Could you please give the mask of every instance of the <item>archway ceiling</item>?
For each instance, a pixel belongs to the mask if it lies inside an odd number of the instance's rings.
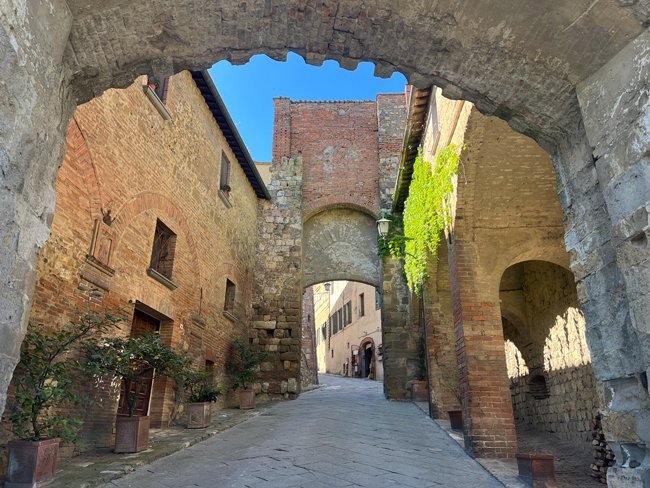
[[[83,102],[114,86],[127,86],[135,75],[150,72],[152,64],[165,64],[173,70],[205,68],[223,58],[241,64],[258,52],[282,59],[290,49],[304,56],[311,64],[319,64],[325,59],[338,59],[344,67],[354,68],[358,61],[374,61],[379,75],[388,75],[394,70],[402,71],[416,86],[427,86],[433,83],[446,88],[446,96],[471,100],[483,111],[507,119],[518,130],[539,137],[552,137],[574,124],[577,106],[573,86],[595,71],[644,29],[650,13],[650,1],[596,0],[487,0],[470,2],[458,0],[376,0],[372,2],[346,1],[278,0],[218,1],[202,0],[68,0],[74,18],[66,58],[74,79],[77,100]]]

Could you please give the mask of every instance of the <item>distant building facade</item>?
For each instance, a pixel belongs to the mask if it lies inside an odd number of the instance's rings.
[[[349,377],[366,378],[383,381],[383,364],[381,322],[381,310],[375,287],[358,282],[340,281],[314,285],[313,292],[317,361],[319,372],[336,374]]]

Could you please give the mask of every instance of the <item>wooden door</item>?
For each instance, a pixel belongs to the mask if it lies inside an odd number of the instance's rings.
[[[134,411],[134,415],[139,416],[147,416],[153,382],[154,370],[145,373],[136,381],[132,383],[130,389],[136,398]],[[131,336],[137,337],[149,332],[157,332],[160,328],[160,320],[136,309],[134,313],[131,331]],[[128,406],[125,393],[125,384],[123,380],[121,385],[121,389],[118,414],[128,415]]]

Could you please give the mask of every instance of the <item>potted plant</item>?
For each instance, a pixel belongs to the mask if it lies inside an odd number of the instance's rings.
[[[194,369],[189,372],[184,385],[188,403],[186,407],[188,421],[187,428],[204,428],[209,426],[211,422],[211,404],[215,402],[223,393],[223,386],[214,380],[212,371]]]
[[[223,186],[222,184],[221,191],[228,197],[232,189],[230,185],[228,184],[224,184]]]
[[[240,409],[251,409],[255,407],[255,395],[252,386],[256,379],[256,373],[259,366],[266,356],[264,352],[255,352],[249,343],[238,339],[233,342],[231,350],[231,356],[226,365],[227,372],[232,381],[232,386],[233,390],[239,390]]]
[[[411,380],[411,396],[412,401],[421,402],[429,402],[429,392],[427,379],[426,356],[426,351],[425,342],[421,337],[417,341],[418,364],[417,379],[415,380]]]
[[[128,414],[124,415],[118,414],[116,420],[114,453],[130,453],[139,452],[147,448],[148,444],[150,419],[148,415],[135,415],[136,395],[132,389],[144,376],[155,372],[159,376],[173,376],[178,369],[184,367],[185,361],[183,357],[164,345],[158,333],[153,332],[137,336],[106,338],[89,351],[88,366],[89,371],[98,376],[110,376],[119,378],[122,382]]]
[[[97,338],[120,320],[112,316],[89,311],[79,317],[78,321],[69,323],[58,329],[39,324],[30,324],[22,344],[21,358],[14,372],[13,383],[14,394],[9,407],[11,428],[18,439],[8,442],[8,463],[6,488],[35,486],[53,479],[58,457],[59,443],[74,443],[81,420],[70,415],[68,409],[82,404],[90,399],[74,388],[83,375],[83,364],[79,352],[95,342]]]

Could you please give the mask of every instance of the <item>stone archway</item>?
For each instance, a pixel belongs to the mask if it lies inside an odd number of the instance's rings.
[[[349,209],[330,209],[317,214],[304,223],[303,240],[303,287],[330,280],[358,281],[378,287],[381,283],[381,269],[377,246],[377,232],[375,219],[364,213]]]
[[[623,420],[604,425],[627,443],[633,443],[617,425],[637,425],[636,409],[616,400],[619,391],[632,392],[640,408],[645,408],[647,394],[641,376],[650,364],[650,335],[648,331],[648,189],[647,54],[650,44],[648,2],[563,2],[514,4],[493,0],[477,5],[447,0],[430,5],[416,2],[405,6],[382,0],[366,7],[353,1],[301,2],[262,1],[206,3],[199,7],[185,2],[87,2],[55,0],[48,4],[11,0],[2,11],[3,27],[0,31],[4,90],[0,98],[0,153],[1,185],[0,238],[7,250],[0,259],[2,274],[2,331],[0,407],[4,406],[6,384],[17,358],[33,286],[36,255],[47,237],[53,209],[52,179],[63,152],[64,131],[75,103],[88,100],[112,86],[127,86],[137,74],[146,72],[161,77],[188,67],[205,67],[222,58],[244,63],[251,55],[263,52],[279,59],[292,49],[314,64],[334,58],[350,69],[359,61],[374,61],[379,75],[401,70],[417,87],[437,83],[450,97],[471,99],[481,111],[506,119],[515,129],[532,136],[553,154],[565,220],[566,241],[588,323],[588,335],[597,376],[613,399],[609,406]],[[636,449],[626,449],[625,465],[640,463]]]

